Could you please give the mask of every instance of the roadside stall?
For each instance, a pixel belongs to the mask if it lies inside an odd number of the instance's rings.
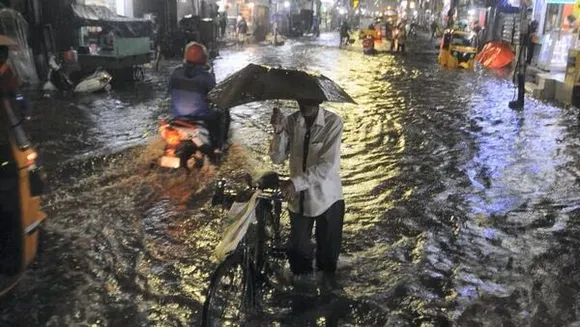
[[[153,24],[151,20],[124,17],[117,15],[107,8],[102,6],[89,6],[72,4],[73,24],[78,36],[77,41],[73,47],[77,48],[79,65],[84,73],[94,72],[98,68],[102,68],[110,72],[117,77],[131,76],[137,79],[141,79],[143,75],[141,66],[151,61],[152,53],[150,43],[150,38],[153,33]]]

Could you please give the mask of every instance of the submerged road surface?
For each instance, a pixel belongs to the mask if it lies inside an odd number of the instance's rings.
[[[347,207],[344,238],[344,264],[339,273],[344,295],[316,300],[302,309],[284,301],[264,315],[264,326],[334,326],[567,326],[580,320],[579,238],[580,198],[579,183],[580,131],[576,112],[527,99],[525,111],[511,111],[507,105],[515,93],[507,78],[484,71],[448,71],[436,66],[436,55],[412,49],[404,57],[388,54],[365,56],[357,49],[338,50],[336,35],[327,34],[316,40],[294,40],[281,47],[249,47],[242,50],[224,50],[214,66],[219,80],[250,62],[318,70],[342,85],[359,105],[328,105],[345,119],[341,169]],[[57,97],[36,100],[35,115],[28,127],[49,172],[52,189],[43,201],[50,218],[45,226],[39,258],[13,293],[0,302],[0,326],[186,326],[198,322],[204,291],[215,262],[210,258],[224,225],[219,211],[206,205],[213,181],[218,176],[232,177],[251,167],[273,168],[266,157],[269,117],[273,104],[252,104],[233,109],[237,144],[227,162],[217,170],[207,169],[189,181],[148,171],[145,163],[155,155],[155,145],[144,145],[147,134],[155,133],[156,119],[167,110],[164,74],[151,73],[150,81],[110,93],[67,99]],[[123,155],[105,155],[128,146]]]

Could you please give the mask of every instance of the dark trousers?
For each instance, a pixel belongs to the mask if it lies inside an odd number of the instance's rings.
[[[405,44],[398,44],[398,46],[397,51],[403,53],[405,52]]]
[[[536,44],[532,43],[528,45],[527,52],[526,64],[531,65],[532,61],[534,55],[535,45]]]
[[[224,111],[216,111],[213,119],[207,121],[210,128],[210,134],[213,140],[214,148],[221,149],[226,144],[230,126],[231,118],[229,110]]]
[[[349,34],[341,34],[340,37],[340,46],[344,45],[348,45],[349,44],[350,36]]]
[[[289,258],[291,270],[295,274],[304,274],[312,272],[313,253],[313,249],[311,245],[311,237],[314,224],[316,223],[315,233],[316,245],[316,266],[318,270],[328,273],[333,273],[336,271],[337,263],[341,248],[343,223],[345,210],[345,204],[343,199],[334,203],[329,209],[319,216],[315,217],[305,217],[299,214],[290,212],[291,224]]]

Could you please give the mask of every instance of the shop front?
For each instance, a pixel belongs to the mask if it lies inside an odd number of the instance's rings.
[[[578,32],[574,30],[574,21],[576,21],[574,10],[575,0],[548,0],[543,3],[536,3],[538,9],[534,13],[534,17],[539,23],[539,30],[541,37],[541,48],[537,60],[537,66],[543,70],[559,72],[563,72],[566,68],[568,57],[568,52],[572,49],[577,47]]]

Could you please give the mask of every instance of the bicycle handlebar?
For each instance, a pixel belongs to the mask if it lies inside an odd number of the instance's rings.
[[[245,190],[240,192],[236,189],[228,186],[227,180],[222,179],[217,182],[217,189],[212,200],[212,205],[222,204],[220,205],[228,206],[235,201],[243,202],[248,200],[256,189],[262,191],[258,198],[273,201],[284,201],[284,197],[279,188],[279,183],[280,181],[279,174],[275,172],[269,172],[262,174],[259,178],[254,179],[248,174],[245,175],[245,181],[247,186]]]
[[[262,190],[262,191],[267,190],[274,190],[279,187],[280,181],[279,175],[277,172],[269,171],[264,173],[259,177],[255,180],[254,180],[249,173],[245,176],[248,187],[252,188],[256,188]]]

